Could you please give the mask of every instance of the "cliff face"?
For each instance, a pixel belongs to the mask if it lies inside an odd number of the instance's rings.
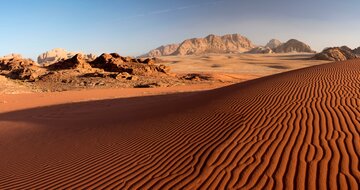
[[[179,47],[172,55],[197,55],[207,53],[235,53],[244,52],[249,50],[255,47],[251,41],[247,38],[238,34],[233,34],[229,35],[219,36],[214,35],[210,35],[204,38],[197,38],[186,40],[182,43],[181,43]]]
[[[255,47],[251,41],[247,38],[238,34],[228,34],[230,35],[218,36],[214,35],[210,35],[204,38],[198,38],[188,39],[184,41],[180,44],[172,44],[164,46],[157,48],[140,57],[155,57],[173,55],[198,55],[208,53],[235,53],[248,51]]]
[[[252,43],[249,39],[239,34],[229,34],[224,36],[210,35],[204,38],[198,38],[188,39],[184,41],[180,44],[172,44],[164,46],[157,48],[140,57],[156,57],[173,55],[174,56],[195,55],[199,55],[209,53],[215,53],[219,54],[228,53],[250,53],[257,54],[280,53],[315,53],[310,46],[296,39],[292,39],[284,43],[276,39],[272,39],[264,46],[257,46]],[[359,51],[360,54],[360,48]]]

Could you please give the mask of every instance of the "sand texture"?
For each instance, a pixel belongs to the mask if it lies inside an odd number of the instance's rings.
[[[360,175],[360,60],[346,61],[348,62],[326,64],[288,72],[208,91],[144,97],[107,100],[66,104],[0,113],[0,189],[183,189],[359,189]]]

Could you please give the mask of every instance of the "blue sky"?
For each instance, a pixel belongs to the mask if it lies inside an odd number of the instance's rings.
[[[341,1],[329,0],[195,0],[61,0],[0,0],[0,55],[12,53],[20,53],[27,57],[35,58],[41,53],[54,48],[59,47],[72,51],[80,51],[86,53],[118,52],[122,55],[139,55],[161,45],[181,41],[187,38],[198,37],[203,37],[209,34],[216,34],[239,33],[251,39],[255,44],[262,45],[274,37],[283,41],[294,38],[304,41],[319,51],[328,46],[348,45],[353,48],[360,46],[360,13],[358,9],[360,5],[360,0],[345,0]]]

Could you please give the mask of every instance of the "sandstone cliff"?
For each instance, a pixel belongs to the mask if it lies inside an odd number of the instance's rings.
[[[150,51],[149,53],[140,57],[158,57],[162,56],[175,55],[175,56],[180,55],[180,56],[185,55],[199,55],[209,53],[240,53],[248,51],[255,47],[256,47],[249,39],[239,34],[227,34],[229,35],[220,36],[214,35],[210,35],[204,38],[198,38],[188,39],[184,41],[180,44],[172,44],[160,47],[156,49]]]
[[[240,53],[248,51],[255,47],[251,41],[247,38],[238,34],[229,34],[231,35],[218,36],[214,35],[210,35],[204,38],[197,38],[186,40],[182,43],[181,43],[179,47],[172,55],[197,55],[209,53]]]

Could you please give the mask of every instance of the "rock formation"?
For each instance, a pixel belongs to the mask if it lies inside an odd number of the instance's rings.
[[[272,50],[276,53],[290,53],[294,52],[303,53],[314,53],[316,52],[312,50],[309,45],[306,44],[295,39],[292,39],[286,42],[287,43],[282,44],[274,49]]]
[[[355,55],[360,55],[360,47],[356,48],[353,50],[353,53],[357,54]]]
[[[343,61],[360,57],[353,52],[357,50],[352,50],[346,46],[341,46],[343,47],[333,47],[324,49],[321,53],[316,54],[313,58],[313,59],[320,60],[339,61]]]
[[[32,60],[23,58],[19,55],[13,54],[0,58],[0,74],[12,79],[17,79],[29,81],[42,80],[52,80],[58,83],[58,79],[67,80],[71,81],[73,77],[82,76],[93,76],[90,74],[99,72],[104,74],[97,76],[109,76],[115,75],[117,76],[112,78],[121,78],[129,80],[130,79],[132,80],[138,76],[151,76],[158,77],[162,74],[169,74],[170,68],[166,66],[157,64],[158,59],[154,58],[141,59],[137,59],[130,57],[123,57],[116,53],[109,54],[104,54],[91,61],[85,56],[81,54],[77,54],[68,59],[64,59],[52,64],[46,65],[40,65]]]
[[[229,34],[222,36],[210,35],[204,38],[197,38],[189,39],[184,41],[180,44],[173,44],[165,46],[162,46],[156,49],[151,51],[147,54],[140,57],[155,57],[173,55],[177,56],[178,55],[182,56],[183,55],[199,55],[209,53],[234,53],[245,52],[250,50],[256,46],[247,38],[238,34]]]
[[[247,51],[255,47],[249,39],[238,34],[233,34],[229,35],[219,36],[214,35],[210,35],[204,38],[197,38],[186,40],[182,43],[181,43],[179,47],[172,55],[199,55],[209,53],[239,53]]]
[[[130,74],[137,75],[145,76],[160,73],[167,73],[171,70],[167,67],[163,65],[155,65],[155,59],[136,59],[129,57],[123,57],[118,54],[114,53],[110,54],[103,54],[90,63],[91,66],[95,68],[99,68],[105,70],[103,71],[112,72],[125,72]]]
[[[265,47],[272,49],[271,50],[275,49],[281,45],[282,45],[282,42],[276,39],[273,39],[271,40],[267,43]]]
[[[168,44],[170,45],[161,46],[155,49],[150,51],[149,53],[142,56],[140,57],[154,57],[167,56],[172,54],[178,49],[179,45],[180,44]]]
[[[69,59],[59,61],[59,62],[47,66],[48,69],[53,70],[57,70],[74,69],[91,69],[91,66],[87,61],[82,54],[76,54],[76,55]]]
[[[173,44],[159,47],[140,57],[156,57],[174,55],[174,56],[195,55],[200,55],[210,53],[216,53],[220,54],[231,53],[243,53],[243,52],[256,54],[277,53],[317,53],[311,49],[309,45],[294,39],[292,39],[284,43],[276,39],[271,40],[264,46],[259,46],[257,47],[247,38],[238,34],[229,34],[222,36],[210,35],[204,38],[197,38],[189,39],[184,41],[180,44]],[[359,51],[360,54],[360,48]]]
[[[5,56],[2,58],[0,58],[0,74],[12,79],[18,79],[22,80],[33,81],[37,79],[40,74],[41,76],[43,69],[38,67],[40,66],[32,60],[30,59],[25,59],[21,57],[23,56],[16,54],[11,54],[13,55]]]
[[[80,53],[72,52],[68,52],[65,50],[60,48],[56,48],[56,49],[51,50],[44,53],[38,56],[37,61],[40,64],[48,65],[59,62],[60,61],[72,58],[73,57],[77,54],[81,54]],[[84,54],[83,57],[85,59],[91,61],[95,59],[96,57],[95,55],[91,54]]]
[[[255,54],[268,54],[273,53],[272,49],[270,47],[266,47],[258,46],[260,47],[256,47],[247,52],[244,53]]]

